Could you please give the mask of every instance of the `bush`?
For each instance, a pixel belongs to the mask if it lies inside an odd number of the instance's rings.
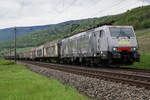
[[[13,61],[3,60],[0,60],[0,65],[12,65],[17,64]]]

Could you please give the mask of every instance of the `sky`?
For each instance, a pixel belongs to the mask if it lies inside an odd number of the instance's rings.
[[[0,0],[0,29],[9,27],[22,26],[32,26],[39,25],[54,24],[66,21],[73,20],[89,18],[106,16],[107,15],[112,15],[125,12],[126,11],[136,7],[144,5],[148,5],[150,4],[150,0]]]

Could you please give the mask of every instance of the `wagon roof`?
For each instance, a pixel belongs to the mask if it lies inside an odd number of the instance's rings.
[[[53,41],[45,43],[44,46],[45,47],[46,47],[56,44],[54,43],[58,43],[58,40],[53,40]]]
[[[130,28],[134,28],[132,26],[128,26],[120,25],[121,26],[113,25],[102,25],[104,26],[95,27],[90,29],[86,29],[71,36],[66,38],[62,39],[62,41],[69,39],[72,39],[81,35],[87,34],[85,33],[87,32],[95,30],[98,30],[99,28],[112,27],[121,27],[119,28],[123,27]]]
[[[131,28],[133,26],[127,26],[121,25],[119,26],[115,25],[117,26],[111,25],[106,25],[103,27],[128,27],[126,28],[130,27]]]

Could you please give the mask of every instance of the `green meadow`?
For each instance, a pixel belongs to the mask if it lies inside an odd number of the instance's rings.
[[[22,65],[18,65],[13,62],[2,60],[0,60],[0,100],[87,100],[87,97],[79,93],[78,92],[74,87],[62,85],[60,82],[54,79],[50,79],[41,75],[39,75],[33,72],[29,71],[26,67]]]
[[[141,58],[140,62],[136,62],[132,65],[128,66],[120,66],[123,68],[130,68],[143,69],[150,69],[150,54],[143,54],[142,56],[141,54]]]

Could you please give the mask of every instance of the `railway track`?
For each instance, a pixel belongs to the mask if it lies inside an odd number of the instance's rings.
[[[93,68],[77,67],[69,65],[56,64],[50,63],[35,62],[27,61],[22,62],[25,63],[35,65],[42,67],[50,68],[56,70],[62,71],[75,74],[93,78],[102,79],[107,81],[111,81],[119,83],[127,84],[130,85],[144,88],[149,89],[150,89],[150,73],[149,71],[145,73],[149,73],[149,76],[143,75],[132,74],[127,72],[128,73],[124,73],[118,72],[119,70],[118,68],[116,73],[115,69],[111,70],[113,69],[108,69],[108,71],[104,70],[101,70]],[[141,70],[141,73],[145,74],[144,73],[144,70]],[[140,73],[140,69],[139,71],[138,69],[137,72],[138,73]],[[134,73],[136,70],[133,70]],[[129,71],[131,70],[126,70]]]

